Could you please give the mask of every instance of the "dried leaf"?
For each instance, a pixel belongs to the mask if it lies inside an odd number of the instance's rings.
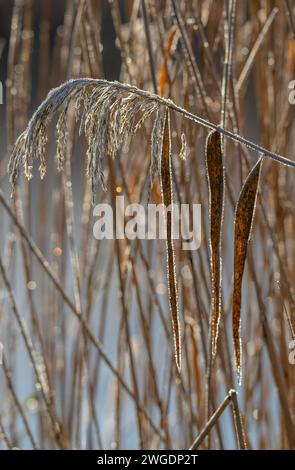
[[[206,166],[209,190],[210,236],[211,267],[212,285],[211,327],[212,343],[212,354],[215,355],[217,343],[222,301],[221,296],[222,268],[221,246],[222,228],[224,205],[224,179],[223,156],[221,140],[220,134],[216,131],[212,131],[208,136],[206,144]]]
[[[179,317],[177,288],[175,262],[175,258],[172,229],[173,225],[173,190],[171,164],[171,149],[170,126],[170,118],[168,108],[165,113],[164,124],[164,128],[162,148],[160,170],[160,179],[161,185],[162,201],[165,207],[171,206],[171,211],[167,211],[167,217],[165,212],[164,214],[167,232],[166,247],[167,253],[167,271],[170,309],[174,338],[176,363],[179,371],[181,367],[181,337]]]
[[[150,179],[150,190],[155,178],[158,173],[160,164],[162,148],[163,134],[163,120],[164,116],[163,115],[162,110],[158,110],[155,119],[152,132],[151,139],[151,156]]]
[[[239,196],[236,208],[234,226],[234,278],[233,301],[232,319],[233,323],[233,336],[236,361],[236,368],[240,380],[241,378],[241,351],[240,328],[240,321],[242,289],[242,281],[246,258],[248,242],[250,238],[251,230],[254,217],[257,194],[262,161],[261,157],[250,172],[245,181]]]

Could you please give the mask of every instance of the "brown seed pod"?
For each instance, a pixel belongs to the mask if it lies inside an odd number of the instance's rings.
[[[250,172],[245,181],[239,196],[235,212],[234,229],[234,281],[233,296],[232,319],[233,337],[236,360],[236,368],[240,380],[241,378],[241,350],[240,327],[240,322],[242,295],[242,282],[246,258],[248,242],[250,238],[251,230],[253,222],[260,174],[262,162],[261,157]]]
[[[220,318],[221,314],[222,298],[221,286],[222,280],[222,263],[221,250],[222,228],[224,205],[224,179],[223,156],[221,138],[220,134],[216,131],[212,131],[208,136],[206,143],[205,157],[206,161],[206,167],[209,191],[209,206],[210,228],[210,243],[211,265],[212,287],[211,325],[212,345],[212,354],[215,355],[217,343]]]
[[[177,286],[175,264],[175,258],[172,229],[173,225],[173,189],[171,165],[171,148],[170,125],[170,118],[168,108],[165,113],[163,138],[160,167],[160,178],[161,186],[162,202],[167,209],[170,205],[171,211],[164,211],[167,235],[166,241],[167,261],[167,271],[170,309],[174,338],[176,363],[179,371],[181,367],[181,337],[178,304]]]

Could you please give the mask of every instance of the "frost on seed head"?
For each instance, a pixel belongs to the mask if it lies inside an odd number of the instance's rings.
[[[48,125],[54,116],[58,115],[56,127],[56,159],[58,171],[62,171],[66,155],[68,132],[69,108],[73,107],[76,121],[79,125],[79,135],[84,134],[87,143],[86,160],[86,171],[91,183],[93,198],[99,181],[104,190],[106,189],[103,168],[104,156],[109,155],[113,158],[121,151],[127,151],[132,137],[141,127],[147,118],[153,114],[159,108],[159,104],[151,98],[148,93],[144,94],[136,93],[133,87],[117,83],[83,78],[70,81],[51,91],[32,117],[26,129],[18,138],[9,161],[8,170],[13,190],[22,167],[27,179],[32,179],[34,162],[35,160],[39,162],[39,172],[42,179],[46,174],[46,146],[48,138]]]

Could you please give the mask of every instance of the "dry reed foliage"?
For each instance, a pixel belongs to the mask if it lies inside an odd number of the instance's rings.
[[[209,191],[209,208],[210,230],[210,246],[211,264],[212,286],[211,328],[212,332],[212,352],[214,356],[216,351],[221,311],[222,307],[222,261],[221,252],[222,226],[224,206],[224,178],[223,155],[220,133],[213,131],[207,137],[205,153],[206,167]]]
[[[295,11],[290,1],[255,0],[241,6],[236,0],[162,0],[129,0],[48,2],[13,0],[11,16],[6,2],[0,2],[1,23],[10,22],[10,35],[4,46],[0,37],[0,57],[6,86],[4,104],[0,106],[1,129],[0,254],[0,342],[4,344],[3,364],[0,368],[0,447],[5,448],[59,449],[78,448],[136,448],[293,449],[295,444],[295,369],[289,360],[289,341],[294,338],[295,305],[294,280],[295,273],[294,148],[294,109],[288,101],[288,82],[295,79]],[[142,240],[95,240],[93,236],[93,200],[114,205],[115,194],[124,195],[126,204],[145,201],[152,189],[153,202],[202,203],[202,232],[200,249],[186,252],[170,237],[173,215],[167,216],[167,244]],[[261,158],[251,171],[254,154],[264,158],[263,191],[259,198],[253,243],[249,243],[258,190]],[[18,179],[21,170],[31,179],[36,163],[43,181]],[[8,203],[10,189],[6,169],[9,156],[9,176],[16,196]],[[237,395],[236,367],[243,381]],[[56,131],[56,146],[52,144],[52,130]],[[243,321],[242,342],[240,336],[240,317]],[[113,39],[108,36],[110,28],[116,33]],[[171,340],[171,319],[175,346]],[[36,101],[41,104],[34,114]]]
[[[232,313],[234,348],[235,346],[236,365],[237,373],[241,378],[241,350],[240,327],[240,321],[242,297],[242,283],[247,251],[248,243],[251,236],[251,232],[255,211],[256,202],[259,184],[259,178],[263,159],[260,158],[247,177],[242,187],[236,207],[234,225],[234,274],[233,297],[233,308]]]

